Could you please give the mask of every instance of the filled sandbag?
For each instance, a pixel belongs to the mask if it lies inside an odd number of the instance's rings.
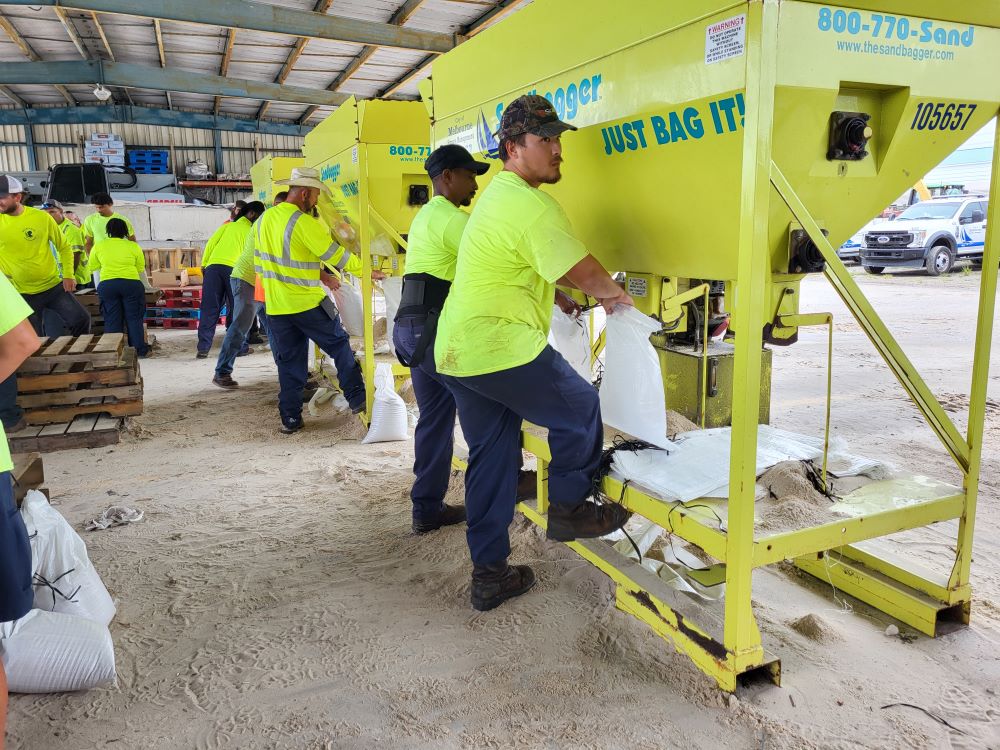
[[[371,420],[368,433],[362,441],[364,444],[379,442],[408,440],[408,419],[406,405],[402,398],[395,391],[391,365],[383,362],[377,366],[375,377],[376,390],[373,401]]]
[[[111,597],[90,560],[83,540],[55,508],[50,505],[44,495],[37,491],[28,491],[20,511],[29,535],[32,551],[32,564],[35,608],[82,617],[106,626],[115,617],[116,609]]]
[[[46,693],[84,690],[113,685],[116,679],[114,647],[108,626],[80,617],[37,609],[33,609],[22,619],[0,624],[0,651],[10,693]]]
[[[394,277],[385,278],[381,283],[383,294],[385,299],[387,327],[386,336],[392,350],[394,320],[399,308],[401,300],[403,281],[402,277]]]
[[[339,311],[342,325],[350,336],[362,336],[364,332],[363,298],[360,290],[345,277],[336,291],[330,292]]]

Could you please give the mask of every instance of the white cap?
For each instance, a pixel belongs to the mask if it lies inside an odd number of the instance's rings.
[[[330,192],[328,186],[323,183],[318,169],[302,167],[300,168],[293,168],[289,179],[275,181],[274,185],[280,185],[292,187],[297,186],[318,189],[326,193]]]
[[[24,187],[21,181],[10,175],[0,175],[0,195],[4,195],[24,192]]]

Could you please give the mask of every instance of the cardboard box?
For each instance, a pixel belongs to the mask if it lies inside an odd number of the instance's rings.
[[[112,133],[108,133],[92,132],[90,135],[90,140],[110,141],[113,140],[121,140],[119,136]]]
[[[102,164],[110,166],[125,166],[125,162],[124,157],[114,156],[89,155],[84,157],[84,162]]]
[[[85,148],[88,149],[116,148],[120,148],[124,149],[125,145],[123,141],[119,140],[98,140],[90,139],[85,141]]]
[[[171,270],[152,271],[150,282],[153,287],[161,288],[166,287],[182,287],[190,284],[188,273],[185,269],[177,271]]]

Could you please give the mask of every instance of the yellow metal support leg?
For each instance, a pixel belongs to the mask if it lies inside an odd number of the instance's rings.
[[[374,344],[374,322],[371,244],[373,235],[370,216],[367,144],[361,143],[357,147],[359,151],[359,162],[362,167],[359,177],[359,204],[361,205],[359,235],[362,258],[362,291],[364,328],[363,333],[363,360],[362,365],[366,394],[366,406],[362,419],[366,424],[370,423],[370,418],[374,395],[374,377],[375,367]]]

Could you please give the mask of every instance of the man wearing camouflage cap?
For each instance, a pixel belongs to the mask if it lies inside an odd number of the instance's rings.
[[[454,395],[463,432],[470,449],[466,480],[467,536],[473,563],[471,595],[474,609],[487,610],[530,589],[536,580],[530,567],[507,565],[510,549],[508,528],[513,516],[520,459],[520,433],[522,420],[547,428],[552,458],[548,468],[549,497],[547,537],[560,541],[603,536],[624,526],[629,514],[619,504],[598,505],[588,500],[603,447],[603,428],[597,391],[546,343],[555,283],[573,286],[598,299],[610,314],[617,304],[631,305],[631,299],[575,236],[561,205],[538,187],[561,179],[561,134],[576,127],[560,121],[549,100],[528,94],[517,99],[505,109],[497,136],[503,168],[484,191],[470,217],[460,245],[455,279],[441,315],[435,347],[436,365]]]

